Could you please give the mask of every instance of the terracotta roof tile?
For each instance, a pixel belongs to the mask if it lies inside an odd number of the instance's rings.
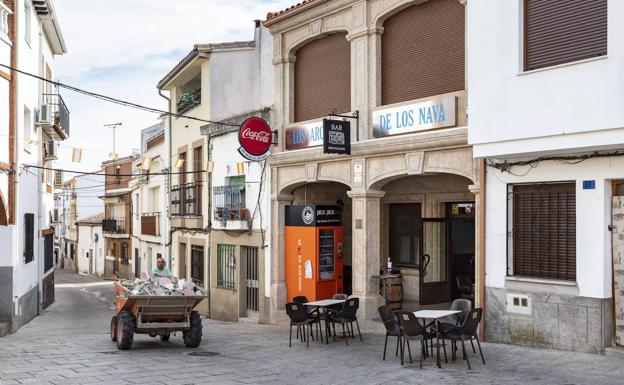
[[[295,14],[303,11],[325,2],[329,0],[303,0],[302,2],[298,3],[287,8],[286,9],[274,12],[269,12],[266,17],[265,26],[270,25],[280,20],[282,20]]]

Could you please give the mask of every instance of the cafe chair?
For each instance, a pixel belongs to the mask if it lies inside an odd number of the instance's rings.
[[[314,318],[310,318],[306,310],[305,306],[297,302],[286,303],[286,312],[290,319],[289,338],[289,347],[292,347],[292,327],[297,325],[297,338],[301,335],[301,342],[306,341],[306,344],[309,348],[309,337],[305,336],[312,336],[312,325],[317,322]]]
[[[347,294],[339,293],[333,295],[332,299],[339,300],[346,300],[348,299],[348,295]]]
[[[353,329],[353,324],[355,321],[360,339],[363,342],[357,318],[357,311],[359,307],[359,298],[349,298],[343,305],[340,311],[336,311],[332,309],[328,309],[328,316],[333,328],[334,336],[334,341],[336,336],[335,328],[335,324],[338,323],[342,325],[343,332],[343,336],[347,345],[348,345],[348,339],[345,330],[345,324],[348,330],[351,327],[350,333],[352,337],[354,336]]]
[[[422,370],[422,365],[423,357],[427,355],[426,341],[433,339],[435,335],[433,333],[427,332],[426,326],[421,325],[414,313],[406,311],[400,311],[397,313],[401,329],[401,333],[403,340],[401,347],[401,365],[404,365],[404,349],[407,344],[410,363],[413,363],[411,353],[410,342],[409,344],[410,339],[416,339],[420,340],[421,347],[420,362],[420,367]]]
[[[483,364],[485,365],[485,361],[480,344],[477,333],[479,322],[481,321],[482,313],[482,308],[477,308],[470,311],[465,318],[460,326],[454,327],[449,330],[440,332],[440,337],[442,339],[444,350],[445,361],[448,362],[445,343],[445,340],[450,340],[454,343],[461,340],[463,357],[466,361],[470,371],[471,367],[465,346],[465,341],[469,341],[476,340],[479,351]],[[455,351],[453,348],[452,356],[455,360]]]
[[[304,304],[310,302],[306,296],[296,296],[293,298],[293,302],[298,303],[299,303],[305,308],[309,318],[319,322],[319,326],[320,324],[320,318],[322,318],[320,314],[319,309],[313,308],[315,307],[303,305]],[[299,338],[299,330],[297,333],[297,338]],[[318,337],[318,330],[317,332],[317,339]],[[321,335],[321,341],[322,339],[322,333]],[[312,331],[309,332],[312,334]]]
[[[390,307],[385,305],[378,308],[378,311],[384,324],[386,331],[385,341],[384,346],[383,359],[385,362],[388,339],[389,336],[396,337],[397,339],[395,356],[398,356],[399,348],[401,344],[401,328],[398,317]]]

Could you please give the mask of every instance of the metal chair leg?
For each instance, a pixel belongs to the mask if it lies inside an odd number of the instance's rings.
[[[475,338],[477,342],[477,347],[478,345],[479,352],[481,356],[483,364],[485,365],[485,361],[484,358],[480,344],[480,342],[477,336],[475,336]]]
[[[347,338],[348,336],[345,330],[345,323],[340,323],[342,324],[343,336],[344,339],[346,343],[347,346],[348,344],[348,338]],[[348,329],[348,326],[347,327]]]
[[[356,318],[356,327],[357,325],[358,332],[361,342],[363,341],[361,333],[359,326],[359,323]]]
[[[399,347],[400,341],[401,336],[400,335],[398,336],[397,337],[396,349],[395,356],[398,356],[399,351]]]
[[[401,366],[405,365],[404,364],[404,346],[403,337],[401,335],[397,338],[399,338],[399,342],[401,351]]]
[[[292,345],[292,325],[293,327],[292,323],[290,323],[289,332],[289,347],[293,346]]]
[[[446,348],[445,343],[445,341],[442,337],[442,342],[443,350],[444,354],[445,362],[446,363],[448,364],[448,360]]]
[[[410,359],[410,363],[413,364],[413,362],[411,354],[411,349],[409,341],[409,337],[405,337],[406,343],[407,341],[408,354]]]
[[[465,360],[467,361],[468,369],[471,370],[471,368],[468,355],[466,350],[463,336],[461,337],[462,349],[463,355]]]
[[[386,352],[388,337],[388,333],[386,333],[384,346],[383,359],[381,359],[385,361],[386,356]]]
[[[306,340],[306,347],[309,347],[309,343],[310,337],[307,337]],[[306,333],[306,324],[303,325],[304,333],[305,335]],[[307,325],[309,328],[311,333],[311,325]]]
[[[423,338],[421,340],[421,344],[420,361],[420,369],[422,369],[423,357],[425,353],[425,349],[426,349],[424,345],[424,341],[425,339],[423,335]]]

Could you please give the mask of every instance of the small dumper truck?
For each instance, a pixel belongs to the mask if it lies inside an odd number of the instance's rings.
[[[208,296],[204,295],[131,295],[130,291],[119,283],[115,282],[115,295],[114,299],[115,313],[111,320],[110,329],[111,340],[117,343],[117,347],[122,350],[126,350],[132,347],[134,334],[148,334],[153,337],[160,336],[161,341],[168,341],[172,332],[181,332],[186,346],[192,348],[198,347],[201,343],[202,331],[202,323],[199,313],[193,310],[196,305]]]

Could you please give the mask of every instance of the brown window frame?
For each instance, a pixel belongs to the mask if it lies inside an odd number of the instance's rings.
[[[608,0],[574,1],[560,2],[545,0],[523,0],[523,21],[522,26],[523,32],[523,71],[530,71],[607,55],[608,47]]]
[[[576,281],[576,183],[572,181],[531,183],[523,184],[508,184],[508,206],[509,223],[508,252],[510,256],[508,260],[508,275],[512,276],[552,280]]]

